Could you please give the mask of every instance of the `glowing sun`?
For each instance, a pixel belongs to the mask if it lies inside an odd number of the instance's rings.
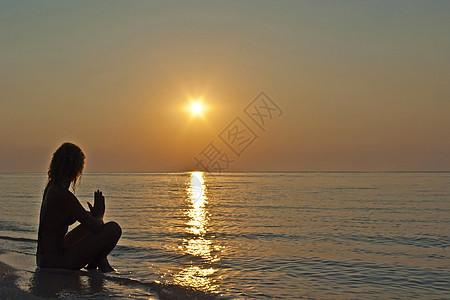
[[[203,110],[203,108],[201,104],[197,102],[191,105],[191,112],[195,115],[196,115],[200,114]]]

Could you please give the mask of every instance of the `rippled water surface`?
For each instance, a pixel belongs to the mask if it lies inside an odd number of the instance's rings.
[[[84,174],[76,194],[83,205],[92,200],[94,190],[102,189],[107,198],[106,220],[114,220],[121,224],[124,235],[111,255],[111,262],[119,271],[117,277],[131,279],[138,284],[130,286],[110,283],[102,287],[110,296],[147,297],[145,284],[158,283],[180,289],[193,288],[226,298],[392,298],[450,298],[450,173],[244,173],[210,174],[195,172],[189,173],[111,174]],[[40,203],[46,178],[44,174],[4,174],[0,175],[0,249],[34,256]]]

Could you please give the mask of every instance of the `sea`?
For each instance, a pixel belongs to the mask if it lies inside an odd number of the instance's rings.
[[[74,274],[45,275],[35,267],[36,242],[42,193],[47,179],[45,173],[0,173],[0,261],[4,257],[16,257],[20,275],[16,284],[24,293],[35,296],[69,298],[204,299],[450,299],[450,172],[305,172],[225,173],[182,172],[178,173],[85,173],[74,193],[87,210],[86,201],[93,201],[93,192],[99,188],[106,197],[105,221],[116,221],[122,226],[123,234],[118,244],[109,256],[111,264],[118,271],[106,275],[84,271]]]

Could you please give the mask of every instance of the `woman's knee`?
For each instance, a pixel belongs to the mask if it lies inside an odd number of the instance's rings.
[[[122,230],[120,226],[117,222],[112,221],[104,224],[104,226],[103,230],[104,230],[116,238],[119,239],[122,233]]]

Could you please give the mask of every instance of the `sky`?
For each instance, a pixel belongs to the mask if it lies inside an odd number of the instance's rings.
[[[86,154],[86,172],[166,172],[199,169],[198,161],[229,171],[442,171],[450,169],[450,1],[100,1],[17,1],[1,0],[0,6],[0,172],[46,172],[52,154],[61,143],[68,141],[78,144]],[[267,111],[263,128],[258,126],[256,115],[246,114],[246,107],[264,109],[262,102],[280,109]],[[195,116],[187,109],[193,100],[203,103],[202,114]],[[261,92],[269,98],[261,102]]]

